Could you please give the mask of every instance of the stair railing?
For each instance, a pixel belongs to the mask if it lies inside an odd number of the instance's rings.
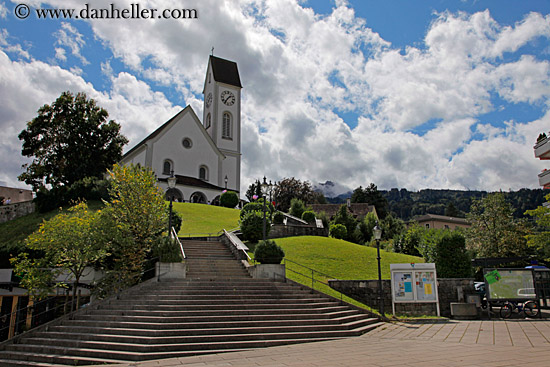
[[[186,258],[185,252],[182,244],[176,232],[174,227],[171,227],[171,237],[175,239],[176,242],[179,246],[182,257],[183,260],[187,259]]]
[[[28,297],[28,295],[21,295],[12,305],[12,312],[0,315],[1,325],[6,325],[0,328],[0,343],[11,339],[18,336],[23,333],[65,316],[76,312],[81,309],[90,305],[91,301],[91,295],[89,302],[81,305],[78,304],[78,298],[74,299],[69,295],[69,290],[74,284],[67,284],[65,295],[66,301],[60,304],[56,300],[58,296],[50,296],[43,300],[34,302],[30,305],[20,308],[21,297]],[[153,262],[153,266],[141,272],[138,282],[134,286],[139,284],[154,277],[156,266],[159,258],[154,258],[147,261]],[[109,287],[109,292],[104,295],[103,299],[113,296],[119,297],[122,292],[129,287],[124,287],[122,279]],[[55,303],[54,307],[50,307],[46,304],[45,310],[38,313],[35,312],[45,302]],[[93,285],[79,283],[76,287],[83,287],[93,289]],[[74,311],[70,312],[71,306],[75,304]],[[14,284],[13,287],[18,287],[18,284]],[[158,274],[159,280],[161,274]],[[10,296],[4,296],[5,299]]]
[[[247,252],[248,248],[234,233],[229,232],[224,229],[223,231],[223,235],[225,235],[227,239],[228,238],[230,242],[237,251],[238,252],[243,252],[250,263],[251,259],[251,258]]]
[[[284,257],[283,262],[285,265],[285,271],[289,271],[294,273],[307,279],[307,283],[311,282],[311,286],[312,294],[315,290],[315,284],[317,283],[321,284],[329,288],[333,291],[339,294],[340,298],[340,302],[343,302],[343,296],[344,296],[341,292],[334,289],[330,287],[329,283],[323,279],[333,279],[337,280],[337,278],[326,274],[309,267],[288,259]],[[288,266],[290,264],[297,265],[301,270],[295,270]],[[325,294],[327,293],[318,288],[318,290]],[[316,275],[323,280],[318,279],[316,279]],[[308,285],[303,283],[297,282],[307,286]]]

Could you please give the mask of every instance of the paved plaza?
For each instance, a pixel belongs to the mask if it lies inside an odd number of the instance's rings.
[[[464,321],[447,320],[388,323],[371,332],[360,337],[322,342],[291,345],[239,352],[190,357],[117,365],[130,367],[215,366],[289,366],[302,367],[325,366],[358,366],[465,367],[476,366],[491,367],[520,366],[524,365],[546,367],[550,366],[550,320],[496,320]]]

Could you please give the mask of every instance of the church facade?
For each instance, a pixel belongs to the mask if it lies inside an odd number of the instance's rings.
[[[120,164],[138,164],[152,168],[167,199],[171,196],[176,201],[203,203],[216,201],[225,189],[239,193],[240,188],[241,152],[241,91],[242,87],[236,63],[210,55],[203,90],[204,99],[202,123],[191,106],[187,106],[134,147],[124,154]],[[172,174],[176,177],[176,188],[168,189],[167,180]]]

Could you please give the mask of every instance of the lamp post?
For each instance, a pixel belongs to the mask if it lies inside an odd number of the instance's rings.
[[[172,224],[172,216],[173,200],[172,189],[174,189],[176,185],[176,177],[174,177],[174,171],[172,170],[171,169],[170,176],[167,180],[168,188],[168,193],[170,197],[169,212],[169,221],[168,236],[171,236]]]
[[[266,178],[264,175],[263,182],[261,185],[261,190],[263,197],[263,239],[265,242],[266,238],[266,196],[269,190],[269,185],[266,180]]]
[[[373,229],[374,238],[375,238],[377,245],[377,252],[378,274],[378,279],[379,301],[379,309],[382,316],[384,315],[384,304],[383,293],[381,273],[381,268],[380,259],[381,261],[380,252],[380,241],[382,233],[382,229],[378,226],[378,222],[377,220],[376,225]]]
[[[227,187],[228,179],[227,174],[224,179],[225,185],[225,189],[227,189]]]

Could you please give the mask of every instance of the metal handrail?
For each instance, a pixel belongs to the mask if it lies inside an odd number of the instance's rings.
[[[312,278],[311,279],[311,288],[313,292],[315,289],[315,282],[323,284],[329,287],[331,286],[328,283],[315,279],[315,273],[326,277],[331,279],[338,280],[338,279],[329,275],[316,270],[291,260],[284,258],[283,260],[285,265],[285,269],[308,278]],[[311,277],[307,274],[301,273],[299,271],[291,269],[286,266],[287,261],[288,262],[298,265],[311,271]],[[335,289],[331,288],[333,291],[337,292],[340,296],[340,302],[343,302],[343,293]]]
[[[233,234],[228,232],[224,229],[223,230],[223,234],[228,238],[231,243],[238,251],[243,251],[249,261],[251,261],[251,257],[249,255],[246,250],[249,249],[239,240],[240,243],[236,242],[234,237],[237,237]]]
[[[171,237],[175,238],[175,239],[179,246],[183,260],[187,259],[186,258],[185,252],[182,244],[176,232],[174,227],[171,227]]]
[[[19,305],[11,306],[16,308],[15,311],[2,315],[10,320],[15,319],[15,333],[11,338],[9,337],[5,340],[0,340],[0,343],[4,342],[18,336],[17,328],[17,324],[24,322],[26,323],[27,317],[25,321],[17,321],[18,314],[20,314],[24,311],[27,316],[31,313],[31,319],[39,315],[53,311],[57,312],[57,310],[63,306],[64,310],[63,315],[58,316],[40,324],[30,326],[26,331],[36,328],[46,323],[53,321],[69,314],[71,314],[87,306],[91,303],[91,300],[87,303],[80,305],[80,307],[68,313],[65,311],[67,310],[66,306],[68,305],[77,303],[77,300],[72,298],[60,305],[37,314],[32,314],[33,311],[39,303],[47,301],[47,299],[38,301],[29,306],[21,308],[17,307]],[[107,298],[114,295],[119,296],[124,289],[118,286],[124,281],[120,280],[110,288],[114,291],[107,294],[103,299]],[[143,276],[156,268],[156,261],[154,266],[141,272],[140,275],[140,280],[135,284],[133,286],[137,285],[143,282]],[[0,329],[0,332],[8,330],[8,334],[12,326],[10,321],[8,325]],[[153,258],[148,261],[155,260],[158,262],[159,258]],[[160,280],[160,274],[158,274],[158,280]],[[49,297],[49,298],[58,296],[57,295]],[[72,286],[72,283],[67,285]],[[131,286],[125,289],[133,287]]]

